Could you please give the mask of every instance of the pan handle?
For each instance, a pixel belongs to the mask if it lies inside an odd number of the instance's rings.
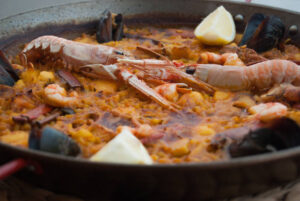
[[[29,164],[28,161],[25,160],[21,158],[18,158],[6,163],[5,164],[0,166],[0,180],[2,180],[11,175],[24,168]]]
[[[0,180],[2,180],[11,175],[24,168],[28,166],[31,167],[31,171],[32,170],[37,174],[42,174],[43,172],[43,170],[41,166],[37,162],[29,160],[26,160],[22,158],[17,158],[0,166]]]

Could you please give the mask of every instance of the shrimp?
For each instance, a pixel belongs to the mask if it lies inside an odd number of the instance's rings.
[[[290,84],[285,83],[283,84],[282,84],[275,86],[272,88],[266,93],[260,96],[263,101],[265,101],[284,100],[292,102],[299,102],[300,100],[300,88],[298,85],[297,87]]]
[[[178,100],[179,95],[178,91],[185,92],[189,92],[192,90],[190,89],[179,88],[182,87],[187,87],[187,85],[183,83],[166,83],[168,84],[163,84],[158,86],[155,88],[153,89],[168,100],[174,102]]]
[[[300,86],[300,67],[296,64],[290,61],[286,60],[281,60],[278,59],[274,60],[270,60],[259,63],[246,67],[242,68],[237,66],[224,66],[213,64],[197,64],[194,75],[197,78],[203,81],[216,87],[224,88],[236,91],[241,90],[252,90],[250,89],[263,90],[270,89],[274,84],[289,83]]]
[[[57,84],[49,84],[44,90],[44,95],[47,103],[52,106],[58,107],[62,107],[69,106],[77,102],[77,98],[78,94],[74,91],[69,94],[70,95],[68,98],[66,90]]]
[[[276,102],[272,102],[268,103],[262,103],[251,107],[249,110],[250,113],[255,115],[255,119],[256,118],[261,121],[266,122],[267,122],[276,118],[286,116],[287,112],[287,107],[284,105],[280,103]]]
[[[200,59],[199,57],[198,63],[202,64],[206,64],[210,63],[214,64],[227,65],[246,66],[245,65],[236,53],[225,53],[221,55],[211,52],[207,52],[200,54]]]

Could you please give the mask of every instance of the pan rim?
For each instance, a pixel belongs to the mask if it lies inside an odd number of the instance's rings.
[[[169,168],[176,169],[187,168],[220,169],[230,167],[236,167],[247,166],[253,164],[259,164],[267,162],[271,162],[288,159],[294,156],[300,156],[300,147],[292,148],[275,152],[243,157],[220,161],[216,161],[205,163],[197,162],[177,164],[160,164],[144,165],[113,163],[97,162],[89,161],[88,159],[78,158],[69,157],[45,152],[33,150],[26,148],[18,147],[0,142],[0,148],[4,147],[8,149],[17,151],[19,153],[23,153],[29,155],[27,156],[43,157],[46,159],[55,160],[59,160],[70,163],[79,164],[85,163],[86,165],[95,166],[120,167],[125,168],[150,168],[148,169],[157,168]],[[31,14],[37,12],[39,12],[53,8],[64,7],[72,5],[73,6],[78,6],[84,4],[95,3],[99,2],[96,0],[94,1],[85,1],[73,3],[69,3],[46,7],[32,10],[20,13],[0,19],[0,24],[13,19],[13,18]],[[300,15],[300,12],[293,11],[281,8],[252,3],[224,1],[212,0],[203,0],[203,2],[216,3],[225,3],[239,6],[240,5],[244,6],[245,5],[255,8],[264,8],[281,12],[293,14]]]
[[[2,18],[0,18],[0,23],[2,23],[2,21],[9,20],[18,16],[20,16],[33,13],[34,12],[42,11],[43,10],[47,10],[52,8],[63,7],[73,5],[88,4],[92,2],[96,4],[97,0],[93,0],[91,1],[83,1],[71,3],[59,4],[57,5],[44,7],[22,12],[17,14],[12,15]],[[239,2],[224,0],[226,1],[214,0],[202,0],[202,2],[206,2],[221,3],[228,3],[238,5],[246,5],[252,7],[257,7],[271,9],[279,11],[286,12],[293,14],[299,14],[300,16],[300,12],[295,11],[283,8],[276,7],[269,5],[264,5],[256,3]]]
[[[88,159],[76,157],[72,157],[51,153],[34,150],[27,148],[18,147],[7,144],[0,142],[0,148],[2,147],[19,152],[20,153],[26,154],[26,156],[41,157],[48,159],[57,161],[58,160],[74,164],[82,164],[92,166],[100,166],[113,167],[120,168],[118,167],[127,168],[143,168],[150,169],[165,168],[170,169],[168,168],[176,169],[186,168],[209,169],[218,169],[238,167],[253,165],[253,164],[258,165],[262,163],[272,162],[276,162],[280,160],[287,160],[292,157],[296,156],[300,156],[300,147],[296,147],[283,150],[276,152],[266,153],[255,155],[229,159],[219,161],[205,162],[194,162],[175,164],[161,164],[155,163],[150,165],[140,164],[133,164],[102,162],[97,162],[88,160]]]

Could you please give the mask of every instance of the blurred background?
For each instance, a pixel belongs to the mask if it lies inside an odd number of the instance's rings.
[[[79,2],[86,1],[88,0],[0,0],[0,18],[4,18],[13,15],[35,9],[52,6],[75,2]],[[253,3],[264,4],[282,8],[286,9],[290,9],[295,11],[300,12],[300,1],[298,0],[248,0],[246,1],[250,1]],[[247,0],[232,0],[230,1],[240,2],[244,2]]]

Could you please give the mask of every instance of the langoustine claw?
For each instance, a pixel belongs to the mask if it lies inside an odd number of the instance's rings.
[[[140,80],[137,76],[133,74],[129,71],[125,69],[121,68],[118,67],[117,64],[107,65],[95,64],[91,64],[93,65],[88,65],[81,67],[81,72],[85,75],[89,76],[90,77],[98,78],[102,77],[113,80],[121,80],[128,84],[139,91],[159,104],[164,107],[170,109],[174,111],[180,107],[172,103],[167,100],[154,90],[147,85],[144,81]]]
[[[276,84],[286,83],[290,83],[296,85],[300,85],[300,67],[296,64],[290,61],[276,59],[278,60],[270,60],[252,65],[247,67],[231,66],[223,66],[215,64],[199,64],[195,67],[195,71],[194,76],[199,79],[207,83],[217,87],[224,88],[237,91],[240,90],[250,90],[254,89],[259,90],[265,90],[270,88]]]
[[[196,89],[205,91],[206,92],[211,95],[215,92],[215,90],[211,85],[204,82],[200,80],[194,78],[193,76],[186,73],[175,67],[173,63],[166,60],[160,60],[146,59],[142,60],[128,59],[118,59],[118,63],[126,65],[131,65],[135,68],[139,69],[145,72],[146,72],[146,76],[149,76],[153,78],[160,79],[165,81],[170,82],[184,83]]]

